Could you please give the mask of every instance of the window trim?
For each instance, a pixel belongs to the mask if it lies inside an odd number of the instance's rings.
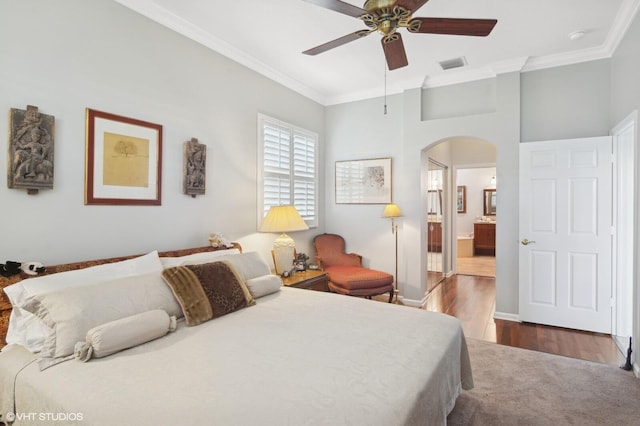
[[[318,198],[319,194],[319,138],[317,133],[258,112],[257,123],[257,206],[256,210],[257,224],[257,229],[259,228],[265,215],[264,208],[264,182],[266,174],[264,164],[264,124],[268,123],[289,129],[291,143],[290,152],[291,156],[290,165],[289,183],[291,191],[289,203],[294,206],[294,174],[293,170],[294,166],[293,148],[294,134],[298,133],[312,138],[314,142],[314,175],[312,179],[314,187],[314,219],[310,220],[303,217],[309,228],[318,228],[319,218]]]

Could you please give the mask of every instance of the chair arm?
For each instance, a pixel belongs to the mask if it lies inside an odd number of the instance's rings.
[[[361,255],[354,253],[349,253],[344,256],[347,256],[351,258],[350,261],[357,261],[357,265],[355,266],[362,266],[362,255]]]

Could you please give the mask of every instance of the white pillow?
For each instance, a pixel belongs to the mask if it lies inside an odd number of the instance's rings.
[[[279,276],[274,275],[271,274],[249,279],[246,281],[246,285],[254,299],[273,293],[280,291],[282,285],[282,281]]]
[[[231,249],[211,251],[207,252],[196,253],[179,257],[160,257],[160,261],[165,269],[171,267],[188,265],[193,264],[209,263],[217,260],[222,256],[240,254],[240,250],[236,248]]]
[[[22,309],[22,305],[27,298],[40,294],[57,291],[62,289],[93,284],[122,277],[138,275],[154,272],[161,273],[162,267],[157,250],[149,254],[118,262],[94,266],[82,269],[64,272],[26,279],[3,289],[12,304],[13,309],[10,315],[9,324],[6,340],[7,344],[19,344],[33,352],[41,351],[45,331],[40,321],[30,313]]]
[[[152,310],[106,323],[91,329],[87,332],[85,342],[77,342],[75,346],[74,355],[77,360],[85,362],[92,358],[101,358],[125,349],[133,347],[161,337],[176,329],[176,316],[170,316],[163,310]]]
[[[75,344],[85,338],[87,332],[94,327],[105,323],[151,310],[161,309],[173,316],[181,316],[182,312],[170,289],[163,281],[159,272],[148,274],[121,278],[116,280],[78,287],[67,288],[59,291],[32,296],[25,301],[23,309],[34,314],[44,323],[46,330],[45,338],[38,362],[42,369],[67,359],[74,351]]]
[[[215,260],[222,260],[227,261],[233,265],[237,271],[239,276],[245,282],[250,279],[265,275],[271,274],[269,266],[261,257],[257,252],[249,252],[231,256],[224,256]]]

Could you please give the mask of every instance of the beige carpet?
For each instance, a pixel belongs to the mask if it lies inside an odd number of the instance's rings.
[[[500,345],[473,339],[468,339],[475,386],[471,391],[463,391],[448,419],[448,426],[472,425],[511,426],[533,426],[568,425],[591,426],[614,425],[619,426],[640,425],[640,381],[633,374],[617,367]]]

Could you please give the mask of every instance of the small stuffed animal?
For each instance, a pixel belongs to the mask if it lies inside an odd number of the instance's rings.
[[[7,277],[18,274],[20,272],[21,268],[21,263],[19,262],[12,261],[8,261],[4,264],[0,264],[0,275],[6,277]]]
[[[212,247],[217,248],[228,248],[233,247],[233,244],[221,234],[219,233],[212,233],[214,234],[210,234],[209,241]]]
[[[23,262],[20,266],[20,270],[29,275],[37,275],[37,274],[45,272],[46,269],[42,263],[38,262]]]

